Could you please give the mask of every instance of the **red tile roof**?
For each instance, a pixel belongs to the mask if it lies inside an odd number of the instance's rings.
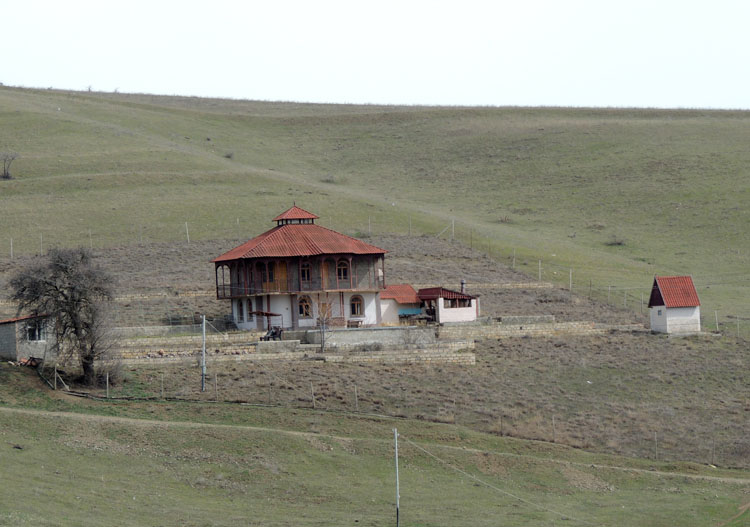
[[[47,316],[48,315],[24,315],[26,316],[21,316],[3,320],[0,320],[0,325],[5,324],[37,318],[43,318]]]
[[[212,261],[217,263],[244,258],[312,256],[330,254],[370,254],[383,255],[387,251],[359,240],[336,232],[318,225],[311,224],[286,224],[278,226],[219,256]]]
[[[415,304],[420,303],[420,299],[413,287],[408,284],[393,284],[387,286],[385,290],[381,292],[381,299],[392,299],[401,304]]]
[[[691,307],[700,306],[699,298],[691,277],[689,276],[656,276],[653,285],[648,307],[659,306],[663,305],[668,308]]]
[[[303,209],[295,205],[291,208],[274,218],[273,221],[287,220],[310,219],[318,219],[318,216]]]
[[[440,287],[435,287],[431,288],[426,288],[418,290],[418,295],[421,300],[433,300],[438,298],[453,299],[462,299],[469,300],[475,298],[474,296],[450,290]]]

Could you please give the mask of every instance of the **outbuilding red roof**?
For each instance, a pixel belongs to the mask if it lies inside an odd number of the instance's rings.
[[[295,205],[291,208],[277,216],[273,221],[287,220],[310,219],[318,219],[318,216],[303,209]]]
[[[419,290],[418,293],[420,300],[433,300],[438,298],[451,299],[459,299],[470,300],[476,297],[467,294],[454,291],[439,287],[435,287],[431,288],[424,288]]]
[[[47,316],[48,315],[24,315],[26,316],[21,316],[7,319],[3,320],[0,320],[0,325],[17,322],[36,318],[43,318]]]
[[[652,292],[649,301],[648,307],[659,306],[665,306],[669,308],[692,307],[700,306],[698,295],[691,276],[656,276],[652,288]]]
[[[312,223],[302,224],[293,223],[280,225],[219,256],[212,261],[216,263],[245,258],[280,257],[305,257],[329,254],[355,254],[359,255],[370,254],[383,255],[387,251],[359,240]]]
[[[420,299],[413,287],[408,284],[393,284],[387,286],[385,290],[380,293],[381,299],[392,299],[401,304],[416,304],[420,302]]]

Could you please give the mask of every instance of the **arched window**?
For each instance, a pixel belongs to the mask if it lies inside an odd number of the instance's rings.
[[[302,262],[300,266],[300,278],[301,282],[311,282],[311,266],[310,262]]]
[[[351,297],[350,306],[350,313],[352,317],[359,317],[364,315],[364,311],[363,306],[364,305],[362,297],[358,295]]]
[[[349,280],[349,266],[348,262],[344,260],[340,260],[337,265],[337,277],[339,281]]]
[[[312,318],[313,314],[312,308],[312,304],[310,298],[306,296],[302,296],[298,301],[299,317],[302,318]]]

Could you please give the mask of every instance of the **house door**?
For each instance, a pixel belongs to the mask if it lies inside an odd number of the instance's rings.
[[[288,291],[287,282],[287,262],[279,262],[277,265],[276,281],[275,286],[275,291]]]

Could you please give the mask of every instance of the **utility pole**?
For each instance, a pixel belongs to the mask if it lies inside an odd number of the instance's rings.
[[[206,328],[205,313],[202,316],[202,342],[201,365],[201,391],[205,393],[206,369]]]
[[[396,486],[396,527],[400,527],[399,510],[399,505],[400,500],[399,485],[398,462],[398,436],[397,429],[393,429],[394,434],[395,456],[395,464]]]

